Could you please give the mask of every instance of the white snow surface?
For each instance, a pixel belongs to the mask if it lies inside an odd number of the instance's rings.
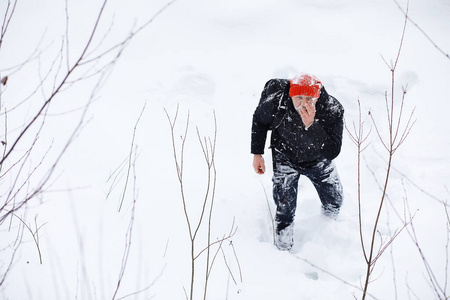
[[[193,224],[198,219],[207,184],[207,169],[197,134],[214,139],[214,118],[217,122],[217,143],[214,155],[217,176],[211,230],[212,241],[228,235],[233,225],[237,231],[218,251],[217,244],[212,247],[212,255],[217,253],[209,280],[207,300],[235,300],[361,299],[366,270],[359,232],[357,190],[357,150],[345,130],[341,155],[335,160],[344,189],[344,203],[337,221],[321,216],[320,203],[312,184],[301,177],[294,231],[295,244],[290,252],[279,252],[273,244],[271,217],[275,209],[271,199],[271,166],[270,149],[264,155],[267,171],[264,175],[254,174],[250,149],[251,118],[264,85],[270,78],[291,78],[301,72],[311,72],[319,78],[329,93],[338,99],[345,108],[345,122],[351,130],[358,119],[358,99],[361,104],[362,118],[371,143],[362,154],[362,228],[366,248],[369,243],[381,195],[379,184],[384,183],[387,155],[368,113],[369,109],[381,133],[386,136],[385,92],[391,94],[391,73],[385,62],[395,61],[405,18],[394,1],[318,0],[248,0],[178,0],[134,38],[123,53],[89,110],[83,129],[65,154],[46,193],[29,203],[26,212],[30,225],[38,218],[42,265],[31,235],[26,231],[9,273],[0,289],[0,299],[113,299],[126,249],[130,252],[116,299],[185,299],[190,290],[191,263],[189,235],[173,156],[170,126],[165,110],[172,119],[180,106],[175,133],[177,146],[185,138],[184,183],[187,208]],[[448,295],[448,225],[443,203],[448,197],[450,135],[445,132],[448,128],[450,60],[440,53],[412,23],[408,23],[396,72],[395,87],[396,99],[401,99],[401,87],[407,85],[404,125],[414,107],[415,125],[406,140],[394,155],[386,202],[381,213],[375,248],[380,249],[402,226],[408,203],[419,243],[438,283]],[[367,299],[438,299],[418,250],[408,233],[409,224],[376,262]],[[59,50],[65,22],[64,1],[48,0],[41,5],[27,1],[18,5],[17,16],[0,54],[0,69],[3,76],[12,62],[17,63],[37,46]],[[409,15],[446,53],[450,53],[450,3],[443,0],[409,0]],[[79,119],[80,111],[59,115],[85,105],[89,98],[83,87],[66,90],[49,110],[56,115],[46,123],[47,141],[64,141]],[[108,20],[114,18],[113,35],[122,36],[160,9],[167,2],[134,0],[129,2],[112,1],[107,8]],[[83,42],[100,3],[96,1],[69,2],[73,53],[77,53],[77,42]],[[137,155],[120,212],[118,208],[125,187],[127,167],[121,168],[116,182],[108,179],[129,157],[134,127],[145,104],[145,109],[137,126],[134,143]],[[12,252],[7,247],[17,237],[15,218],[11,231],[3,223],[0,231],[1,259],[0,270],[5,270]],[[196,261],[194,299],[203,299],[205,252]],[[27,94],[11,86],[2,95],[2,109]],[[206,219],[198,234],[196,253],[206,247]],[[9,78],[11,85],[26,81],[35,74],[23,72]],[[132,214],[133,199],[136,199],[131,237],[127,234]],[[189,112],[189,131],[183,135]]]

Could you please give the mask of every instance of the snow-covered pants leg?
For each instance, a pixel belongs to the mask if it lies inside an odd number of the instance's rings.
[[[274,171],[273,180],[273,193],[274,201],[277,206],[275,221],[277,225],[277,230],[281,230],[290,225],[294,219],[297,204],[298,182],[300,175],[304,175],[310,179],[316,189],[321,202],[324,215],[334,218],[338,214],[343,201],[343,190],[337,170],[333,161],[325,159],[311,163],[304,163],[300,165],[295,165],[280,156],[275,154],[273,167]]]
[[[300,174],[296,169],[289,165],[281,162],[274,163],[273,186],[273,196],[277,209],[275,217],[275,222],[277,226],[276,230],[279,232],[292,224],[295,214],[297,203],[298,182]]]
[[[321,160],[316,164],[308,168],[303,169],[301,173],[309,178],[315,187],[321,201],[324,215],[334,218],[338,214],[343,201],[343,190],[337,170],[333,161],[327,160]]]
[[[296,210],[297,200],[298,181],[300,176],[298,170],[288,165],[276,163],[274,168],[273,185],[273,195],[276,206],[277,204],[277,209],[275,217],[276,228],[275,229],[275,244],[279,250],[285,251],[290,250],[293,245],[293,222]]]
[[[273,168],[274,172],[273,179],[273,195],[274,201],[277,207],[275,218],[276,230],[275,243],[279,250],[290,250],[293,244],[293,223],[297,205],[298,183],[300,175],[304,175],[310,179],[316,189],[322,204],[323,214],[334,219],[338,214],[343,201],[343,189],[334,162],[326,159],[315,162],[304,163],[300,164],[293,164],[281,156],[273,155]]]

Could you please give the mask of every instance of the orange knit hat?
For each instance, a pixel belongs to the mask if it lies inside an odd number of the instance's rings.
[[[301,73],[293,78],[290,82],[290,88],[289,93],[290,97],[301,95],[303,96],[307,96],[315,98],[319,98],[321,89],[323,85],[314,75],[305,73]]]

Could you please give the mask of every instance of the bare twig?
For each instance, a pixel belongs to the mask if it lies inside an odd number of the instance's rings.
[[[138,197],[136,189],[136,180],[135,165],[133,165],[134,181],[133,200],[130,219],[125,239],[125,246],[123,255],[122,259],[122,263],[117,282],[117,285],[114,293],[112,299],[116,299],[121,283],[125,274],[132,243],[132,236],[134,224],[136,203]]]
[[[39,231],[46,223],[43,224],[38,227],[37,224],[37,215],[36,215],[34,220],[35,222],[35,228],[34,230],[20,217],[15,214],[12,214],[17,218],[18,218],[23,225],[30,233],[31,234],[35,244],[36,245],[39,257],[40,264],[42,264],[42,256],[39,241]]]
[[[6,264],[6,268],[5,270],[1,270],[0,277],[0,287],[4,284],[7,277],[13,265],[14,260],[20,245],[23,236],[24,226],[19,226],[17,237],[16,241],[15,241],[14,245],[10,246],[12,249],[12,253],[8,260]]]
[[[358,124],[353,123],[353,134],[349,129],[345,122],[345,127],[352,141],[357,147],[357,184],[358,206],[358,215],[359,225],[360,241],[362,248],[363,253],[366,263],[369,263],[369,260],[367,256],[366,249],[364,244],[364,240],[362,226],[362,219],[361,196],[361,154],[367,147],[370,143],[365,144],[371,132],[371,130],[366,134],[364,131],[364,122],[362,121],[361,106],[359,99],[358,100]]]
[[[164,272],[166,266],[165,264],[160,273],[149,285],[144,288],[140,290],[126,295],[116,299],[119,300],[125,299],[129,297],[137,295],[146,291],[153,287],[157,281],[161,278]]]
[[[267,205],[268,209],[268,216],[270,220],[272,229],[271,231],[272,233],[273,242],[275,245],[275,225],[274,214],[272,213],[270,205],[268,196],[264,186],[261,181],[261,184],[264,192]]]
[[[369,112],[369,114],[380,142],[388,153],[384,182],[381,189],[381,196],[372,230],[370,243],[368,247],[364,244],[361,223],[361,202],[359,199],[360,233],[361,243],[365,260],[367,265],[362,298],[364,300],[366,297],[369,285],[371,281],[371,276],[377,261],[396,238],[401,231],[412,223],[412,215],[409,222],[404,222],[403,227],[395,232],[387,242],[382,239],[378,250],[375,249],[376,239],[379,224],[384,203],[387,198],[387,190],[390,178],[393,161],[393,156],[396,151],[403,143],[410,132],[414,122],[412,121],[413,111],[410,116],[405,127],[401,129],[402,117],[404,113],[404,103],[406,92],[406,87],[403,88],[403,94],[401,100],[401,104],[399,113],[395,115],[395,73],[399,60],[405,35],[408,17],[405,17],[400,43],[395,61],[389,64],[383,59],[390,70],[391,74],[391,85],[390,100],[386,91],[385,96],[385,103],[388,131],[387,138],[383,135],[379,128],[372,112]],[[361,150],[360,141],[363,140],[361,132],[362,125],[360,120],[359,125],[359,131],[355,130],[355,134],[351,134],[352,140],[358,147],[358,171],[360,167],[359,163]],[[358,197],[360,197],[360,182],[358,179]]]
[[[136,134],[137,127],[144,112],[146,105],[145,103],[138,118],[135,124],[133,131],[132,139],[130,148],[130,152],[128,158],[128,165],[125,182],[123,190],[121,199],[120,200],[118,211],[120,212],[125,196],[128,184],[131,169],[134,164],[135,161],[132,160],[132,155],[134,151],[134,147]]]
[[[404,10],[398,2],[397,0],[393,0],[396,4],[400,11],[404,14],[405,18],[417,28],[433,46],[443,55],[448,59],[450,59],[450,55],[440,48],[426,32],[415,22],[410,18],[407,12],[408,12],[408,9]]]
[[[362,291],[362,288],[349,282],[330,272],[322,268],[306,259],[298,256],[296,256],[296,258],[308,264],[314,268],[319,270],[324,273],[329,275],[330,276],[347,285],[358,290]],[[369,293],[366,294],[374,299],[378,299],[377,298]]]
[[[230,241],[230,246],[231,246],[233,250],[234,256],[238,265],[240,277],[240,281],[243,282],[242,270],[240,264],[239,260],[236,253],[234,245],[232,241]]]
[[[6,10],[4,14],[3,20],[0,33],[0,51],[3,44],[3,41],[10,23],[14,14],[16,8],[17,2],[17,0],[14,0],[12,5],[11,7],[11,2],[12,1],[8,0],[8,2]]]
[[[38,70],[37,75],[38,83],[33,83],[32,92],[26,91],[27,95],[24,100],[15,99],[13,107],[7,108],[4,101],[0,103],[2,110],[0,116],[4,116],[5,127],[0,160],[0,179],[4,181],[2,185],[0,209],[0,225],[4,224],[6,218],[16,216],[31,233],[40,254],[39,240],[37,220],[35,220],[36,230],[23,218],[18,217],[17,211],[26,206],[30,200],[40,197],[53,182],[55,171],[67,149],[77,138],[84,124],[87,111],[95,96],[109,74],[110,69],[117,61],[131,40],[176,0],[170,2],[137,29],[130,33],[112,48],[104,50],[105,36],[112,33],[109,28],[102,38],[99,37],[108,0],[102,0],[92,27],[85,37],[85,43],[80,45],[81,49],[78,55],[73,55],[69,37],[69,6],[66,0],[65,5],[65,17],[66,21],[65,34],[60,43],[56,45],[58,53],[53,57],[47,53],[51,46],[42,46],[43,37],[31,55],[20,63],[11,67],[3,68],[8,74],[0,78],[0,96],[4,95],[1,90],[10,80],[15,80],[14,75],[31,62],[36,62]],[[47,155],[52,150],[53,142],[48,146],[48,150],[42,156],[42,149],[36,162],[35,155],[40,136],[45,127],[49,109],[54,101],[65,91],[84,80],[95,77],[90,97],[82,109],[79,121],[63,141],[55,156]],[[33,97],[38,98],[36,110],[27,112],[29,116],[18,128],[9,129],[8,120],[17,120],[12,112]],[[5,38],[7,30],[15,19],[13,15],[17,15],[16,0],[8,0],[6,11],[3,15],[0,34],[0,50],[7,45]],[[129,159],[128,164],[127,183],[130,172],[130,166],[136,162]],[[48,69],[43,69],[43,62],[50,58]],[[47,169],[40,169],[48,160],[53,159],[46,165]],[[135,152],[132,144],[130,155]],[[2,282],[6,279],[6,272]],[[93,296],[88,291],[89,297]],[[10,266],[12,265],[13,255]],[[125,183],[124,194],[126,189]]]
[[[447,238],[445,250],[446,259],[445,270],[446,275],[443,283],[440,283],[433,270],[422,248],[421,248],[419,240],[416,233],[414,224],[412,222],[407,231],[410,238],[414,244],[420,256],[426,271],[427,277],[424,276],[424,278],[430,287],[434,292],[438,300],[439,299],[448,299],[449,295],[447,293],[447,281],[449,253],[448,243],[449,235],[449,229],[450,221],[447,208],[447,203],[443,202],[444,210],[446,217],[446,224]],[[405,202],[405,216],[407,213],[410,217],[412,215],[409,203]],[[406,189],[403,185],[405,194],[406,194]]]
[[[85,45],[81,54],[78,58],[75,64],[68,70],[66,74],[53,92],[44,103],[37,112],[34,116],[28,123],[12,144],[11,146],[4,156],[0,161],[0,165],[6,160],[13,151],[18,144],[20,140],[22,140],[25,135],[42,114],[56,96],[62,89],[65,85],[71,75],[78,67],[83,60],[85,55],[91,44],[104,10],[104,9],[108,0],[104,0],[94,26],[86,44]]]
[[[237,284],[237,283],[234,277],[233,272],[232,272],[230,267],[227,261],[227,259],[224,251],[222,247],[220,247],[220,249],[222,253],[224,261],[225,264],[230,275],[232,279],[235,284],[236,286]]]
[[[205,205],[207,203],[209,194],[211,188],[211,195],[209,215],[208,219],[207,240],[208,245],[211,245],[211,229],[215,196],[216,186],[216,175],[217,173],[215,165],[215,155],[217,135],[217,120],[214,112],[213,111],[214,119],[214,138],[212,142],[209,138],[204,137],[204,142],[203,144],[198,127],[197,128],[197,135],[204,155],[205,161],[207,165],[208,171],[207,187],[206,189],[204,203],[201,215],[203,216]],[[210,247],[208,247],[206,260],[205,277],[204,295],[204,299],[206,299],[207,290],[208,286],[210,273],[212,269],[212,263],[210,267]],[[198,224],[198,229],[202,221],[202,217],[201,217]],[[212,187],[210,187],[211,178],[212,176]]]
[[[448,282],[449,268],[450,242],[450,217],[448,209],[447,203],[443,203],[446,216],[447,233],[446,238],[446,244],[445,248],[446,250],[446,254],[445,261],[446,259],[445,268],[445,274],[444,285],[443,290],[446,292],[448,288]]]
[[[165,110],[170,126],[174,162],[177,174],[183,207],[185,217],[188,229],[190,241],[191,271],[190,290],[185,292],[187,299],[194,300],[194,291],[196,272],[196,260],[204,253],[206,253],[205,275],[205,279],[203,283],[203,299],[206,299],[210,275],[216,258],[224,241],[229,239],[235,234],[234,221],[229,234],[214,242],[211,241],[211,231],[213,216],[213,211],[215,196],[217,172],[215,165],[215,154],[217,134],[217,122],[214,112],[214,138],[205,137],[201,137],[199,127],[196,128],[198,141],[201,148],[206,165],[206,186],[201,206],[200,215],[195,222],[188,212],[184,183],[184,165],[185,145],[187,138],[189,126],[189,112],[188,112],[185,126],[182,135],[180,136],[181,142],[177,146],[175,129],[179,111],[178,104],[173,118],[170,117],[169,113]],[[203,249],[197,253],[197,239],[201,228],[204,222],[208,213],[206,233],[207,244]],[[214,255],[211,255],[211,247],[217,245],[219,246]],[[206,211],[209,206],[209,212]]]
[[[225,234],[222,238],[215,241],[205,247],[205,248],[198,252],[198,254],[193,258],[196,259],[199,257],[206,251],[213,246],[221,243],[232,238],[235,234],[238,228],[234,227],[234,219],[231,227],[230,231],[226,236]]]

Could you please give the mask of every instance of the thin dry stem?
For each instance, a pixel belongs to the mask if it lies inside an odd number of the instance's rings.
[[[135,140],[137,128],[137,127],[145,110],[146,105],[145,103],[138,118],[135,124],[133,131],[132,139],[128,159],[128,165],[125,182],[122,194],[120,201],[118,210],[120,213],[126,193],[131,170],[134,165],[135,161],[135,158],[133,161],[132,156],[133,152],[134,154]]]
[[[7,30],[13,17],[16,8],[17,2],[17,0],[15,0],[11,7],[11,2],[12,1],[8,0],[8,2],[6,10],[3,17],[3,20],[0,33],[0,51],[3,44],[3,41],[5,36],[8,31]]]
[[[366,249],[364,244],[364,240],[362,226],[362,219],[361,196],[361,154],[367,147],[370,143],[365,144],[370,134],[371,130],[366,135],[364,132],[364,122],[362,121],[361,106],[359,99],[358,100],[358,123],[357,127],[353,121],[353,126],[354,132],[352,133],[349,129],[345,122],[345,127],[352,141],[357,147],[357,181],[358,215],[360,240],[360,242],[365,261],[369,264],[369,260],[367,256]]]
[[[116,288],[113,295],[112,299],[115,300],[125,273],[132,244],[132,237],[135,218],[136,201],[138,197],[137,193],[136,184],[136,178],[135,165],[133,165],[134,183],[133,196],[133,200],[131,212],[130,219],[127,231],[125,238],[125,244],[124,251],[122,259],[121,269],[120,269]]]
[[[376,237],[383,207],[385,200],[387,197],[387,192],[393,160],[393,156],[395,152],[402,144],[409,133],[413,124],[411,121],[412,113],[407,124],[406,128],[402,130],[400,141],[397,141],[397,136],[399,135],[402,116],[404,112],[403,109],[404,97],[406,93],[406,89],[404,87],[399,115],[395,116],[395,72],[398,65],[407,25],[407,17],[405,19],[399,47],[395,61],[389,65],[387,64],[391,72],[391,97],[389,102],[387,94],[385,92],[386,113],[388,129],[388,134],[387,138],[384,138],[379,129],[372,113],[369,113],[373,123],[380,142],[387,151],[388,155],[385,177],[382,189],[382,193],[372,231],[370,244],[368,254],[364,251],[365,258],[367,263],[365,279],[362,298],[364,300],[371,280],[370,280],[372,273],[377,261],[387,248],[404,228],[412,222],[405,223],[401,230],[395,233],[388,242],[383,245],[376,251],[375,250]],[[394,126],[395,120],[397,120],[395,129]]]
[[[39,226],[37,224],[37,215],[35,215],[35,220],[34,218],[35,224],[35,229],[33,230],[24,220],[24,218],[22,218],[14,214],[15,217],[18,218],[23,225],[30,233],[36,246],[38,252],[39,260],[40,264],[42,264],[42,255],[40,247],[39,238],[39,231],[46,223],[43,224]]]
[[[213,218],[213,212],[215,196],[217,172],[215,162],[215,157],[217,134],[217,120],[214,112],[214,138],[206,137],[202,137],[198,126],[196,129],[198,141],[202,151],[206,166],[206,171],[207,175],[204,195],[201,205],[200,215],[194,224],[188,212],[186,195],[184,189],[184,172],[183,168],[185,156],[185,145],[187,138],[189,123],[189,111],[188,113],[183,135],[181,137],[181,144],[177,145],[175,137],[176,135],[175,131],[179,109],[178,104],[175,115],[172,119],[166,109],[164,109],[170,125],[170,131],[172,143],[173,157],[175,164],[184,211],[184,215],[187,223],[189,233],[190,241],[191,271],[190,290],[185,292],[186,299],[194,299],[194,292],[196,272],[196,260],[204,253],[206,253],[205,276],[203,294],[203,299],[206,299],[210,275],[215,261],[223,242],[231,238],[235,234],[234,221],[229,234],[214,242],[211,241],[211,230]],[[196,253],[198,235],[206,219],[207,214],[206,229],[206,233],[207,245],[200,251]],[[211,247],[217,245],[219,245],[214,255],[211,255]]]
[[[408,10],[405,11],[398,2],[399,1],[393,0],[396,4],[401,12],[404,14],[405,18],[417,28],[433,46],[443,55],[448,59],[450,59],[450,55],[444,51],[441,47],[439,47],[429,35],[416,23],[411,19],[407,12]]]

